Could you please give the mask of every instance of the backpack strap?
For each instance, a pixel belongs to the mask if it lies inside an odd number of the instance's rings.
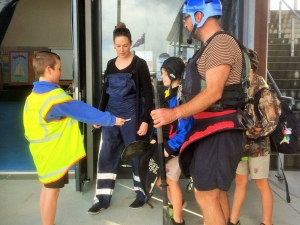
[[[191,60],[196,61],[200,58],[200,57],[204,51],[205,49],[214,37],[220,34],[225,33],[227,34],[227,32],[223,31],[219,31],[215,32],[206,42],[204,42],[199,50],[195,52],[192,58],[194,58]],[[231,36],[233,35],[228,34]]]
[[[266,89],[268,88],[263,88],[261,89],[255,94],[254,99],[254,111],[256,116],[259,121],[261,120],[261,116],[259,112],[258,105],[259,107],[259,101],[261,97],[261,93]]]

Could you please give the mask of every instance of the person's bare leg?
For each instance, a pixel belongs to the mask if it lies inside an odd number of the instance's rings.
[[[171,204],[173,204],[171,200],[172,198],[171,194],[169,190],[169,184],[167,187],[167,193],[168,199]],[[159,177],[156,183],[156,185],[161,191],[162,189],[161,185],[160,187],[161,183],[161,178]],[[167,184],[168,184],[168,183],[166,180]]]
[[[227,192],[223,191],[221,191],[220,196],[220,202],[221,206],[225,219],[225,221],[229,221],[230,209],[228,197]]]
[[[266,178],[264,179],[256,179],[255,182],[260,192],[261,196],[263,213],[263,223],[267,225],[271,225],[272,224],[272,220],[273,202],[273,196],[272,191],[269,185],[268,179]]]
[[[235,187],[233,199],[232,208],[230,218],[230,222],[233,222],[231,223],[235,224],[237,223],[239,219],[240,213],[244,200],[246,196],[246,191],[248,180],[248,175],[246,175],[236,174],[235,181]]]
[[[196,189],[195,190],[195,197],[198,204],[202,211],[205,225],[217,225],[215,224],[222,225],[227,225],[227,222],[222,207],[224,208],[226,204],[223,203],[223,206],[221,205],[221,190],[219,189],[215,189],[207,191],[200,191]]]
[[[57,204],[57,200],[59,195],[60,189],[56,188],[47,188],[43,186],[42,189],[40,199],[40,208],[42,220],[43,225],[53,225],[55,221],[56,212]]]
[[[172,179],[167,178],[168,188],[169,193],[170,191],[170,195],[168,193],[168,197],[169,195],[170,197],[170,201],[173,206],[173,218],[175,222],[180,223],[183,221],[182,218],[182,203],[183,199],[181,189],[178,181],[170,180]]]

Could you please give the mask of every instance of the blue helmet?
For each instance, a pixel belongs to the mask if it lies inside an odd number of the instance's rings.
[[[221,16],[222,14],[222,7],[220,1],[221,0],[186,0],[183,6],[182,13],[191,15],[192,21],[194,25],[197,24],[197,28],[201,27],[209,17],[214,16]],[[196,23],[194,15],[194,14],[199,11],[202,12],[204,14],[204,18],[202,19],[200,23]]]

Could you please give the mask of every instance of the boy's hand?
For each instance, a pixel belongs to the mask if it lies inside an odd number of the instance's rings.
[[[125,121],[126,120],[118,117],[116,117],[116,121],[115,125],[117,126],[121,126],[124,125]]]
[[[169,157],[169,153],[164,149],[164,155],[165,157]]]
[[[156,142],[155,138],[154,140],[153,138],[150,142],[150,144],[155,144]]]
[[[137,132],[138,135],[141,136],[146,135],[148,130],[148,124],[146,122],[142,122],[140,126],[138,131]]]

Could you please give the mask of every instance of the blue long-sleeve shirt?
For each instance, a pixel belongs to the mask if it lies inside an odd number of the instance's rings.
[[[167,151],[169,155],[175,155],[179,152],[180,148],[184,142],[187,134],[190,130],[194,124],[194,118],[195,117],[191,116],[186,118],[181,118],[168,125],[164,125],[162,128],[163,134],[164,149]],[[164,107],[173,108],[177,107],[177,95],[178,87],[176,87],[165,91],[164,96],[163,103]],[[156,137],[157,133],[157,129],[154,130],[154,134]]]
[[[194,119],[191,115],[190,117],[178,119],[177,124],[177,129],[176,133],[173,134],[164,146],[166,151],[168,152],[168,154],[172,155],[177,153],[184,142],[187,134],[188,132],[192,127],[194,123]],[[174,96],[168,100],[169,109],[170,108],[175,108],[177,105],[177,96]]]
[[[70,117],[76,120],[86,123],[91,124],[95,124],[103,126],[114,126],[116,121],[116,117],[108,112],[103,112],[81,101],[72,100],[70,101],[55,105],[51,108],[46,116],[46,121],[49,122],[55,120],[61,119],[63,117]],[[38,82],[34,82],[33,92],[38,94],[42,94],[50,91],[57,88],[60,88],[60,86],[50,82],[44,81],[40,81]]]

